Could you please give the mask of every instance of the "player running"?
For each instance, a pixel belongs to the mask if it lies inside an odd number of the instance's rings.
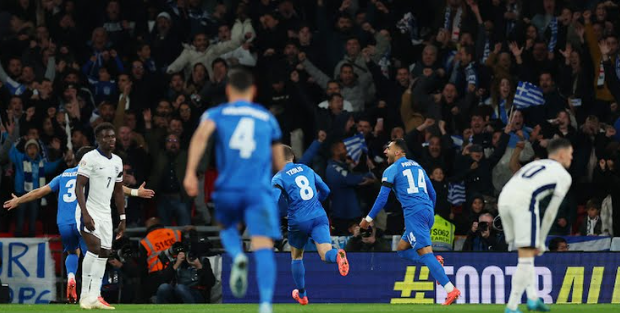
[[[518,249],[518,264],[512,278],[512,288],[505,313],[520,313],[518,306],[525,290],[527,294],[527,310],[545,312],[550,310],[537,295],[536,283],[537,277],[535,272],[534,259],[536,255],[542,255],[546,249],[545,242],[548,233],[555,220],[558,209],[571,185],[572,179],[566,169],[571,166],[573,149],[570,142],[562,138],[550,140],[547,146],[548,159],[534,161],[526,165],[516,172],[504,187],[499,197],[498,207],[506,240],[509,246],[509,250]],[[543,204],[548,203],[541,226],[540,209]]]
[[[288,241],[291,247],[291,255],[292,259],[291,268],[294,281],[297,287],[292,293],[292,297],[302,305],[307,305],[309,301],[305,290],[305,270],[303,262],[304,247],[310,237],[315,243],[319,254],[322,260],[327,263],[337,263],[340,274],[345,277],[349,271],[349,265],[344,249],[339,250],[332,247],[328,219],[324,209],[321,204],[329,195],[330,189],[314,171],[306,165],[293,163],[294,155],[292,148],[286,145],[282,145],[284,157],[286,163],[285,167],[272,178],[272,185],[275,189],[275,202],[279,201],[282,195],[288,203]]]
[[[123,166],[121,158],[111,152],[115,149],[116,137],[113,125],[109,123],[102,123],[95,128],[95,134],[98,148],[85,154],[79,164],[75,191],[79,208],[75,213],[77,225],[80,230],[88,249],[82,264],[82,290],[80,298],[80,307],[86,309],[114,309],[100,295],[101,284],[109,254],[112,247],[113,233],[110,199],[114,199],[120,219],[116,239],[121,238],[126,226],[125,205],[122,185],[123,177]],[[84,194],[87,187],[88,199]]]
[[[77,151],[74,163],[74,167],[68,169],[53,179],[49,184],[31,191],[19,197],[12,194],[13,199],[7,200],[4,204],[4,208],[11,210],[16,208],[21,204],[39,199],[53,192],[58,192],[58,202],[57,223],[64,249],[68,254],[65,261],[65,265],[67,274],[67,301],[71,303],[77,302],[76,285],[75,275],[77,271],[79,258],[77,249],[80,248],[82,255],[87,251],[86,247],[77,227],[75,217],[77,205],[75,187],[78,168],[75,164],[79,163],[83,155],[95,149],[94,147],[84,146]],[[124,194],[128,196],[138,196],[144,198],[152,198],[154,194],[154,190],[144,189],[144,182],[139,189],[133,189],[123,186]]]
[[[460,291],[451,283],[446,275],[441,263],[443,259],[439,256],[435,257],[432,250],[430,232],[434,222],[434,206],[436,202],[436,194],[426,173],[419,164],[406,158],[406,142],[402,139],[396,139],[390,143],[384,152],[390,165],[383,173],[381,190],[369,214],[360,224],[360,228],[367,229],[372,221],[383,208],[388,198],[390,191],[393,190],[402,206],[405,217],[405,231],[397,247],[397,254],[404,259],[425,264],[429,269],[433,277],[443,286],[447,293],[447,297],[443,305],[451,305],[460,295]]]
[[[229,103],[208,110],[201,118],[201,123],[191,139],[184,185],[189,196],[196,196],[198,192],[198,184],[196,169],[211,136],[215,136],[216,163],[218,172],[213,198],[216,209],[216,217],[222,227],[220,234],[222,244],[233,261],[230,278],[230,285],[233,296],[243,297],[247,289],[248,258],[243,252],[241,238],[236,225],[244,221],[249,231],[256,264],[257,279],[260,296],[260,313],[272,313],[271,304],[275,287],[276,273],[275,257],[273,251],[273,240],[281,237],[277,209],[272,197],[272,190],[270,184],[273,169],[277,173],[284,165],[282,150],[278,144],[281,138],[281,131],[275,118],[262,106],[251,102],[257,92],[251,74],[241,69],[234,69],[229,72],[226,90]]]

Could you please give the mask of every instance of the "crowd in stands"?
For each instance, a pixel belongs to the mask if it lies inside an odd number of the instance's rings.
[[[44,185],[71,163],[78,148],[94,144],[93,128],[104,121],[116,126],[116,152],[124,161],[124,184],[136,188],[143,182],[157,193],[153,200],[127,199],[127,226],[142,226],[149,217],[158,216],[163,225],[214,225],[208,204],[215,176],[213,152],[208,152],[201,168],[201,196],[192,200],[182,189],[189,140],[205,110],[226,101],[227,70],[238,65],[251,69],[258,81],[258,101],[275,115],[283,132],[283,139],[321,175],[332,191],[324,205],[330,217],[333,235],[354,235],[351,246],[381,250],[385,244],[373,238],[403,232],[402,208],[392,194],[384,213],[375,220],[375,230],[364,238],[354,226],[370,209],[380,186],[381,174],[388,164],[383,152],[390,139],[405,138],[412,159],[424,166],[438,195],[436,214],[455,225],[456,234],[468,236],[466,247],[474,250],[505,249],[502,234],[495,231],[496,199],[503,186],[524,163],[547,156],[545,147],[551,138],[564,137],[573,143],[572,188],[560,209],[551,235],[620,235],[620,152],[620,101],[619,1],[505,0],[453,0],[431,1],[391,0],[10,0],[0,1],[0,163],[2,167],[0,193],[4,199]],[[55,197],[48,197],[17,210],[0,213],[0,232],[19,236],[55,234]],[[354,158],[344,140],[361,133],[367,148]],[[540,90],[544,103],[522,103],[533,88]]]

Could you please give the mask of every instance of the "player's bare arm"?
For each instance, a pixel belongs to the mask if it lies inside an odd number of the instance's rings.
[[[91,232],[95,230],[95,223],[94,221],[88,212],[86,208],[86,200],[84,190],[89,181],[88,177],[78,174],[76,181],[76,185],[75,190],[79,208],[80,208],[82,216],[84,226]]]
[[[42,198],[48,194],[52,193],[52,189],[49,185],[45,185],[45,186],[38,188],[27,193],[19,197],[12,193],[12,199],[5,201],[3,207],[10,211],[11,210],[17,208],[20,204],[25,203]]]
[[[145,188],[146,183],[144,181],[140,186],[139,188],[135,189],[130,188],[126,186],[122,186],[123,191],[124,195],[129,196],[135,197],[146,198],[148,199],[153,197],[156,194],[153,190]]]
[[[188,154],[188,158],[184,183],[185,190],[190,197],[198,196],[198,179],[196,173],[197,166],[206,148],[209,139],[211,135],[215,130],[216,126],[212,120],[206,119],[208,120],[202,121],[194,133],[190,142]]]
[[[283,150],[280,144],[272,144],[272,164],[274,172],[278,172],[283,169],[286,163],[285,160]]]
[[[118,232],[116,236],[117,241],[123,236],[126,226],[125,203],[123,188],[122,182],[116,182],[114,188],[113,196],[114,200],[120,220],[118,227]]]

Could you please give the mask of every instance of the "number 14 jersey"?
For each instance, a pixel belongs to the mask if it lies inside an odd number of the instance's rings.
[[[405,217],[410,216],[420,209],[428,209],[433,210],[436,195],[432,185],[425,171],[417,162],[402,157],[397,160],[384,171],[382,178],[382,185],[391,188],[394,192],[399,202],[401,203]]]
[[[210,120],[216,124],[215,134],[216,166],[219,173],[215,183],[215,190],[242,191],[257,189],[270,190],[270,181],[272,170],[272,153],[271,148],[272,144],[280,141],[281,133],[278,123],[270,112],[260,105],[242,101],[224,104],[206,111],[201,117],[201,121]]]

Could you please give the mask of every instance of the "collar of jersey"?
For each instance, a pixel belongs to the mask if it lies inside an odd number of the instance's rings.
[[[103,156],[107,159],[112,159],[112,156],[108,158],[99,148],[95,149]]]

